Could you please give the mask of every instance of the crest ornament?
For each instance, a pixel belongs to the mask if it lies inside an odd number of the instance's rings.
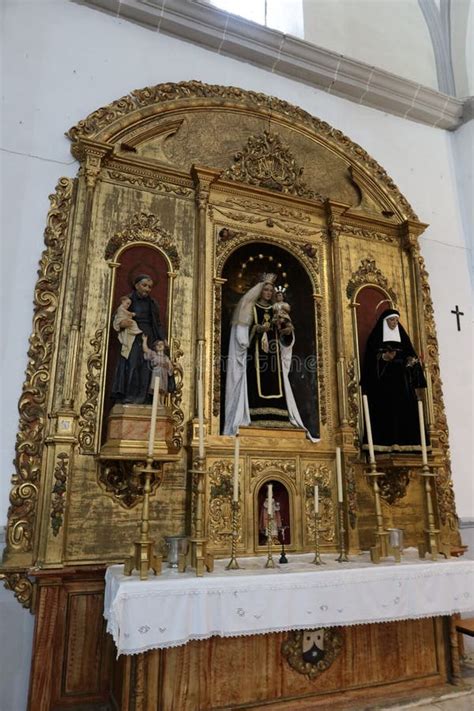
[[[323,673],[332,665],[342,649],[343,643],[343,633],[341,628],[319,628],[307,630],[290,631],[287,638],[282,644],[281,651],[291,668],[301,674],[305,675],[310,679],[314,679]]]
[[[290,150],[288,145],[283,142],[278,134],[265,130],[262,134],[250,136],[244,149],[234,156],[234,164],[223,173],[223,177],[229,180],[246,183],[274,191],[321,201],[325,200],[322,196],[309,189],[302,179],[303,168],[297,166],[296,161]]]
[[[140,242],[146,242],[156,246],[162,249],[169,259],[174,269],[179,269],[180,263],[179,255],[170,233],[162,227],[159,218],[153,214],[137,213],[133,217],[125,229],[117,233],[108,241],[105,251],[105,259],[112,259],[119,249],[129,244]]]
[[[367,258],[362,260],[357,271],[353,273],[351,278],[347,285],[346,293],[348,298],[352,299],[355,292],[361,285],[371,284],[379,286],[387,292],[391,298],[393,303],[399,303],[395,293],[390,287],[387,279],[381,271],[377,267],[374,259]]]

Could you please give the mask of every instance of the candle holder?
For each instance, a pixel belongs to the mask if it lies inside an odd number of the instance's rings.
[[[384,529],[380,495],[380,490],[377,478],[383,474],[377,471],[375,460],[370,461],[371,471],[367,472],[367,476],[372,479],[372,483],[374,494],[376,517],[376,543],[370,550],[370,554],[372,563],[377,564],[384,558],[388,558],[389,554],[388,532]]]
[[[285,530],[290,527],[288,526],[284,526],[282,525],[279,529],[279,530],[281,537],[281,554],[279,559],[279,563],[282,564],[286,564],[288,563],[288,559],[285,552]]]
[[[236,555],[237,550],[238,528],[238,517],[239,501],[232,501],[232,533],[231,554],[231,558],[229,562],[226,567],[226,570],[231,570],[240,569],[239,563],[238,563]]]
[[[154,474],[158,482],[158,486],[161,485],[162,477],[162,465],[157,468],[153,468],[153,458],[148,455],[146,466],[138,471],[144,475],[144,490],[142,511],[140,533],[140,539],[134,542],[134,553],[124,561],[124,574],[128,576],[132,574],[133,570],[137,570],[141,580],[146,580],[151,569],[155,575],[161,574],[162,560],[162,556],[154,553],[153,548],[154,540],[149,539],[149,504],[151,489],[151,476]]]
[[[315,556],[312,562],[315,565],[322,565],[326,563],[322,560],[320,554],[320,521],[321,517],[320,513],[315,511],[314,517],[315,521]]]
[[[338,504],[339,530],[339,546],[340,554],[336,560],[341,563],[344,562],[349,562],[349,559],[347,555],[345,544],[345,533],[346,531],[344,523],[344,506],[341,500]]]
[[[267,519],[267,561],[264,568],[275,568],[275,563],[272,554],[273,541],[272,537],[274,515],[273,517],[273,510],[272,513],[269,513]]]
[[[424,529],[424,540],[418,544],[419,557],[423,559],[428,557],[435,561],[442,554],[445,558],[449,558],[451,554],[449,545],[442,544],[439,539],[440,530],[436,528],[432,497],[432,480],[436,476],[429,468],[428,464],[424,463],[422,468],[421,475],[424,481],[424,485],[426,502],[426,521],[427,525]]]
[[[195,466],[190,472],[197,477],[196,496],[196,503],[194,525],[194,535],[191,539],[191,562],[196,571],[196,577],[203,577],[205,570],[212,572],[214,565],[214,559],[206,550],[207,540],[204,536],[203,527],[204,493],[204,476],[205,478],[204,458],[198,457],[195,461]]]

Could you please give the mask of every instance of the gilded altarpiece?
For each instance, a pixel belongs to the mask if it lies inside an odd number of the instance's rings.
[[[188,82],[141,89],[80,121],[68,134],[80,168],[75,180],[60,178],[51,202],[35,295],[34,318],[25,383],[19,404],[20,420],[3,573],[23,604],[29,605],[28,572],[33,566],[52,571],[123,561],[137,533],[142,487],[133,467],[146,457],[146,441],[130,446],[108,437],[111,348],[116,346],[111,325],[117,298],[113,288],[123,255],[131,248],[155,249],[166,264],[167,300],[159,305],[166,322],[177,387],[162,410],[162,437],[153,454],[163,467],[163,483],[152,492],[150,516],[152,537],[161,548],[164,536],[193,533],[196,491],[190,474],[198,447],[196,372],[201,353],[204,386],[205,468],[203,523],[209,554],[229,555],[234,437],[221,435],[225,374],[221,366],[224,351],[226,294],[233,255],[282,259],[304,276],[305,293],[292,307],[307,320],[312,346],[313,389],[308,407],[316,442],[295,428],[250,427],[241,429],[238,556],[260,553],[257,504],[260,488],[270,481],[277,482],[287,491],[291,533],[288,551],[312,551],[314,532],[313,486],[319,484],[322,506],[322,550],[335,551],[338,534],[335,465],[335,446],[343,448],[347,543],[352,554],[373,544],[374,507],[359,446],[361,413],[357,337],[357,296],[364,285],[375,285],[397,303],[402,320],[424,358],[428,382],[426,407],[437,479],[435,514],[444,541],[456,545],[458,537],[450,473],[448,436],[442,396],[432,302],[418,238],[425,228],[384,170],[362,148],[325,123],[277,99],[239,89]],[[424,498],[417,472],[421,464],[415,457],[392,457],[387,463],[390,475],[381,491],[386,520],[405,529],[408,545],[416,545],[422,535]]]

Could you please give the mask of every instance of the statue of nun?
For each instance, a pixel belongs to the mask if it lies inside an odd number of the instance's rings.
[[[382,313],[368,338],[362,370],[361,386],[368,399],[374,446],[375,451],[388,453],[393,452],[412,452],[421,450],[421,440],[418,417],[417,390],[427,387],[422,367],[408,335],[403,327],[399,322],[400,314],[397,309],[387,309]],[[364,438],[363,449],[367,449],[366,439]]]

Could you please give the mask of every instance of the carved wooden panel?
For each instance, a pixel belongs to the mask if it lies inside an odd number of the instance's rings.
[[[37,613],[33,649],[33,656],[30,680],[29,711],[49,711],[67,706],[73,708],[79,704],[102,703],[108,700],[113,650],[113,642],[106,636],[103,612],[104,568],[89,569],[83,570],[67,569],[61,572],[43,572],[38,575]]]
[[[447,657],[442,641],[442,620],[438,618],[344,628],[342,632],[342,647],[330,666],[315,679],[300,673],[291,667],[281,649],[289,633],[232,638],[213,638],[166,650],[154,650],[120,663],[128,691],[128,699],[122,702],[121,709],[139,709],[143,711],[207,711],[213,709],[230,709],[242,705],[248,708],[259,708],[279,702],[277,707],[288,709],[330,708],[334,702],[344,700],[349,709],[351,701],[371,699],[390,699],[410,691],[443,684],[447,679]]]

